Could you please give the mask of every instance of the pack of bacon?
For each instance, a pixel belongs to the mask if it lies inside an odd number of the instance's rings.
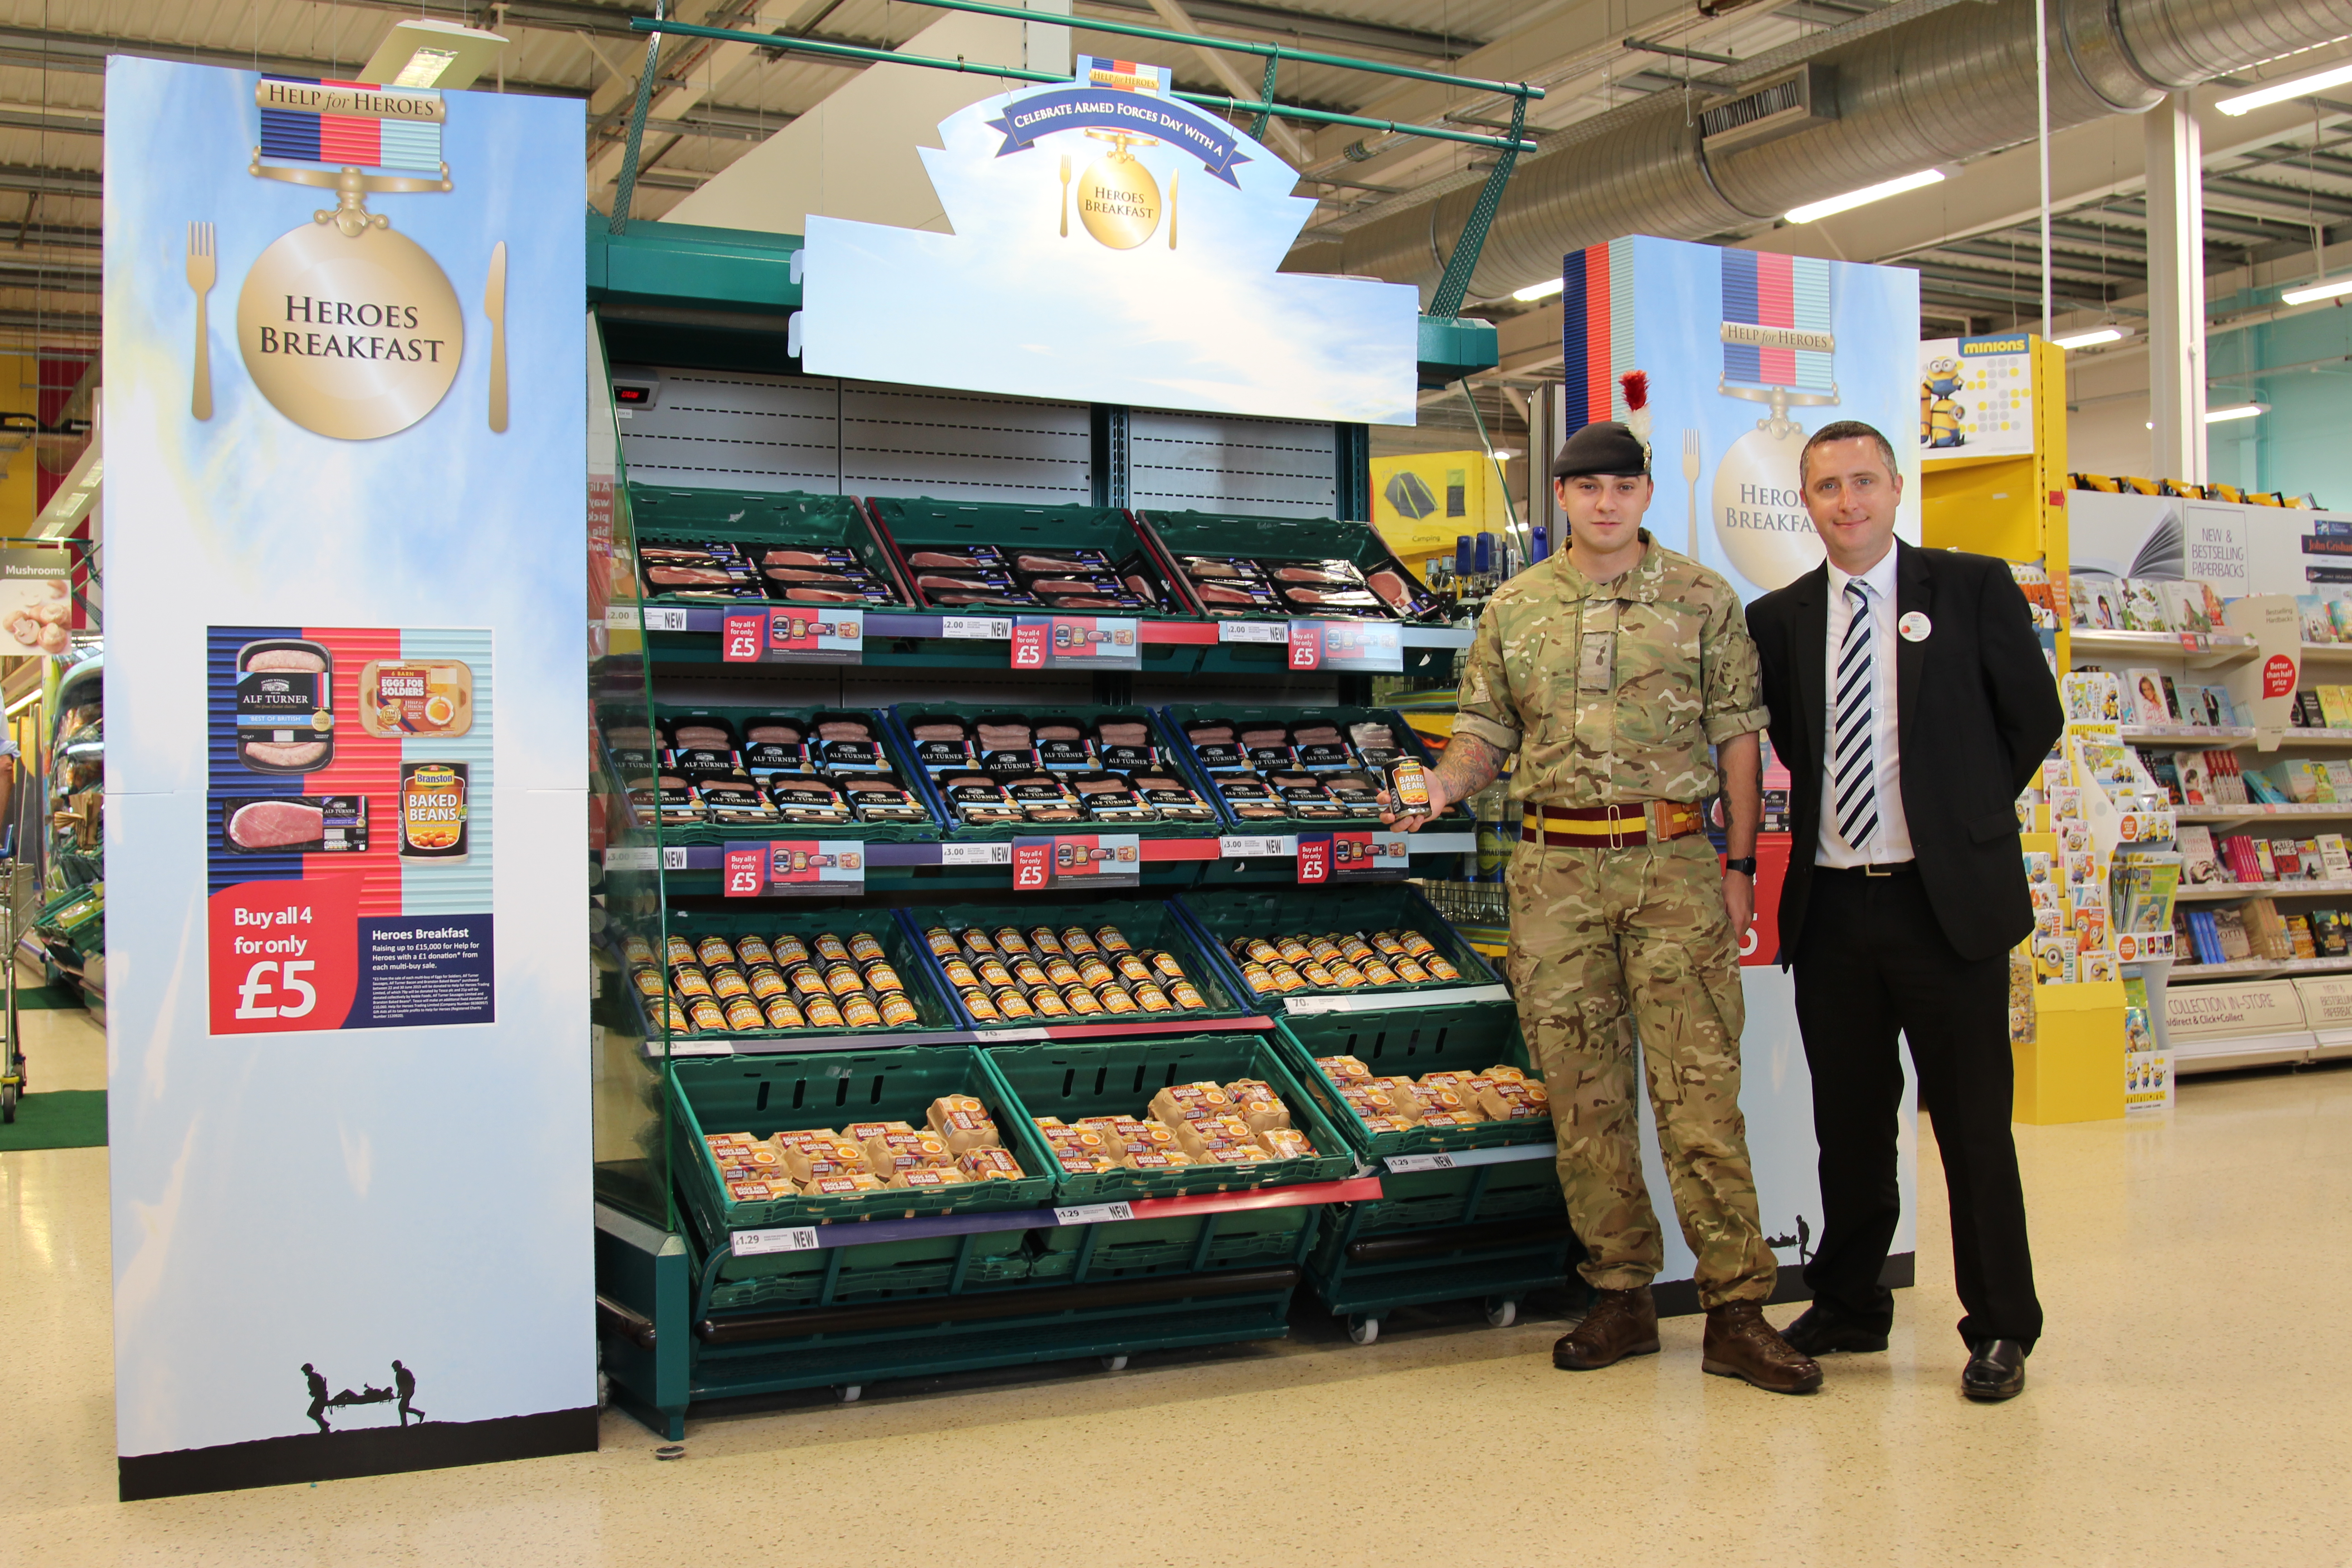
[[[615,765],[639,813],[680,825],[842,826],[851,824],[929,824],[929,808],[901,777],[884,750],[882,723],[871,713],[822,710],[803,716],[788,712],[740,719],[713,713],[686,713],[660,718],[654,728],[625,727],[608,731]]]
[[[918,594],[929,605],[940,607],[994,607],[1100,613],[1143,613],[1165,608],[1161,589],[1138,551],[1114,558],[1108,552],[1089,548],[1049,550],[1006,549],[986,544],[962,544],[950,548],[908,548],[906,559]]]
[[[811,605],[903,605],[906,601],[898,586],[886,574],[870,567],[857,552],[847,547],[802,544],[771,545],[718,541],[664,541],[639,543],[638,558],[647,596],[710,604],[764,603],[772,600]]]
[[[1422,764],[1402,743],[1394,724],[1385,720],[1371,720],[1349,723],[1309,718],[1292,721],[1207,719],[1184,722],[1181,727],[1193,756],[1229,810],[1241,821],[1378,821],[1387,802],[1417,788],[1427,794],[1419,782]]]
[[[1398,563],[1386,560],[1367,570],[1343,559],[1300,561],[1230,556],[1179,555],[1177,563],[1207,614],[1214,617],[1279,616],[1321,619],[1423,620],[1441,615],[1441,604]]]
[[[1004,713],[967,716],[914,709],[901,711],[919,763],[929,776],[950,815],[969,826],[1099,823],[1212,823],[1218,819],[1213,809],[1173,767],[1149,717],[1139,711],[1099,716]]]

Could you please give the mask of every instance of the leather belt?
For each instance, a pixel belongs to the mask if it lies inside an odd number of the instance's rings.
[[[1847,867],[1815,866],[1813,869],[1815,875],[1857,876],[1874,879],[1892,878],[1917,874],[1917,862],[1914,859],[1898,862]]]
[[[1664,842],[1706,831],[1706,810],[1703,805],[1654,801],[1590,808],[1571,808],[1529,805],[1524,808],[1520,840],[1551,847],[1619,849]]]

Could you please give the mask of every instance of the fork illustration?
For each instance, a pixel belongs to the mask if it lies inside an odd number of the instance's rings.
[[[186,279],[196,298],[195,339],[193,375],[192,413],[196,420],[210,420],[213,409],[209,368],[207,297],[216,279],[214,225],[208,222],[192,222],[188,228]]]
[[[1689,554],[1696,560],[1699,552],[1699,516],[1696,489],[1702,468],[1700,433],[1695,428],[1686,428],[1684,435],[1682,471],[1688,485],[1689,507]]]

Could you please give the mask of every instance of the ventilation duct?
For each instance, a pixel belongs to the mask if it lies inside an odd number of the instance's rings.
[[[1557,273],[1564,252],[1633,232],[1693,240],[1756,226],[1801,205],[2030,140],[2036,130],[2033,0],[1935,1],[1935,7],[1811,55],[1804,118],[1766,140],[1737,133],[1773,128],[1797,110],[1785,106],[1726,129],[1738,142],[1707,132],[1709,103],[1670,91],[1570,129],[1568,143],[1520,162],[1485,246],[1470,293],[1489,300]],[[2048,0],[2051,127],[2054,132],[2116,113],[2143,112],[2167,94],[2279,56],[2352,35],[2352,0]],[[1296,269],[1375,276],[1433,289],[1479,194],[1474,183],[1400,212],[1371,216],[1335,239],[1301,246],[1288,262]],[[1764,56],[1700,85],[1737,104],[1787,75],[1790,60]]]
[[[1715,100],[1698,112],[1698,127],[1705,153],[1713,158],[1742,146],[1759,144],[1837,117],[1832,73],[1828,67],[1809,63]]]

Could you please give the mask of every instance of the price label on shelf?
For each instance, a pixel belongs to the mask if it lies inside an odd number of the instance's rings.
[[[1139,879],[1140,862],[1139,840],[1137,835],[1067,835],[1046,839],[1021,839],[1013,846],[1013,884],[1015,891],[1040,891],[1059,884],[1100,888],[1136,885]]]
[[[1219,640],[1221,644],[1243,644],[1282,645],[1289,642],[1290,627],[1285,623],[1226,619],[1219,622]]]
[[[941,617],[941,637],[949,639],[977,640],[1006,640],[1013,635],[1013,622],[1010,616],[948,616]]]
[[[1013,626],[1011,662],[1014,668],[1140,668],[1139,631],[1136,618],[1055,615],[1018,617]]]
[[[1296,843],[1285,835],[1224,836],[1220,838],[1220,856],[1223,858],[1288,858],[1296,854]]]
[[[661,851],[661,867],[667,870],[688,870],[689,864],[689,852],[685,847],[666,847]]]
[[[1402,668],[1400,627],[1391,622],[1326,622],[1321,624],[1322,668],[1366,673],[1400,673]]]
[[[1455,1161],[1450,1153],[1438,1152],[1434,1153],[1389,1156],[1384,1162],[1386,1167],[1391,1173],[1406,1173],[1455,1169]]]
[[[1331,873],[1340,879],[1403,873],[1410,868],[1410,841],[1402,833],[1384,831],[1349,831],[1331,834]]]
[[[730,1248],[736,1257],[746,1257],[817,1249],[820,1246],[818,1226],[809,1226],[733,1231],[730,1237]]]
[[[633,603],[615,603],[607,605],[604,624],[609,630],[636,630],[642,614],[644,629],[649,632],[683,632],[688,629],[688,613],[685,608],[672,607],[641,606]]]
[[[611,872],[635,872],[654,870],[658,863],[657,852],[652,846],[609,847],[604,851],[602,865],[604,870]]]
[[[943,866],[992,866],[1012,864],[1013,847],[1008,843],[950,844],[941,844],[940,864]]]
[[[1056,1226],[1078,1225],[1129,1220],[1134,1217],[1131,1205],[1127,1201],[1095,1205],[1058,1207],[1054,1210]]]

